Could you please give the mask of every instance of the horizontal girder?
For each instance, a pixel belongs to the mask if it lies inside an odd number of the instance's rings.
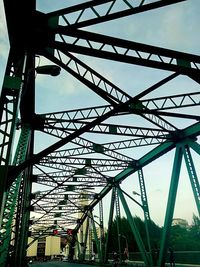
[[[64,24],[68,28],[78,28],[92,25],[131,15],[150,10],[177,3],[182,2],[187,0],[174,0],[170,1],[160,0],[155,0],[150,2],[141,0],[133,4],[131,0],[124,1],[123,3],[113,0],[100,0],[97,2],[88,1],[88,2],[76,5],[56,11],[51,12],[47,14],[49,21],[55,17],[59,16],[63,19],[60,23]],[[87,20],[86,18],[87,12],[89,16]]]
[[[179,94],[168,96],[150,98],[141,100],[142,105],[147,108],[151,110],[158,110],[178,108],[188,107],[200,105],[200,101],[199,99],[200,93],[198,92],[193,92],[191,93],[183,94]],[[45,119],[45,123],[47,121],[54,123],[52,122],[63,121],[73,121],[73,122],[86,120],[89,119],[94,119],[103,114],[112,108],[110,105],[100,106],[99,106],[88,108],[84,108],[73,110],[69,110],[65,111],[48,113],[38,115]],[[115,114],[116,116],[129,114],[128,110],[124,110],[119,113],[120,114]]]
[[[45,13],[36,9],[36,0],[13,2],[8,0],[4,2],[11,51],[8,62],[0,102],[0,138],[3,142],[0,146],[1,164],[0,174],[3,174],[2,201],[4,206],[2,229],[6,228],[3,241],[4,256],[0,256],[0,261],[4,266],[8,257],[9,242],[15,244],[15,261],[18,265],[18,250],[21,257],[25,256],[25,244],[28,238],[28,227],[32,232],[33,242],[39,238],[54,234],[52,229],[59,229],[59,235],[66,235],[67,228],[74,228],[74,233],[84,230],[85,240],[79,240],[81,258],[87,243],[87,234],[90,242],[94,237],[100,261],[104,258],[103,252],[109,244],[108,239],[104,244],[103,199],[108,209],[109,192],[113,189],[108,227],[115,215],[120,241],[120,226],[118,221],[122,207],[126,215],[138,247],[145,263],[151,266],[151,253],[147,253],[131,214],[125,196],[142,208],[145,220],[145,229],[148,237],[148,225],[151,221],[147,200],[143,168],[152,163],[157,159],[171,151],[176,150],[171,182],[179,175],[182,157],[184,156],[197,206],[199,206],[199,184],[190,149],[200,154],[196,141],[200,133],[200,117],[199,112],[200,94],[196,87],[200,82],[200,55],[165,48],[134,41],[134,34],[129,38],[129,31],[125,32],[127,39],[121,39],[118,31],[108,35],[106,25],[116,27],[115,20],[124,18],[125,25],[129,20],[128,16],[164,7],[168,10],[175,10],[169,6],[178,3],[181,8],[186,5],[187,0],[116,0],[78,1],[84,3],[71,5],[67,3],[63,9]],[[72,86],[75,92],[72,98],[78,95],[78,101],[70,102],[70,93],[65,91],[68,98],[64,105],[64,111],[51,112],[49,102],[42,106],[35,103],[46,90],[37,91],[39,98],[35,97],[35,85],[42,85],[35,82],[35,74],[41,70],[40,59],[50,62],[65,71],[67,76],[67,84],[63,82],[61,86],[65,87]],[[19,142],[23,153],[11,164],[13,138],[16,128],[23,133],[26,126],[31,137],[26,136],[26,148],[23,140]],[[126,184],[124,180],[138,172],[140,193],[135,193],[142,198],[138,202],[119,186],[123,182],[131,190],[138,186],[131,186],[128,179]],[[170,200],[171,188],[165,218],[164,232],[169,233],[175,201],[175,195]],[[84,88],[92,91],[92,96],[85,101],[81,94],[80,83]],[[164,247],[167,243],[167,235],[164,235],[160,250],[159,267],[164,256]],[[72,107],[75,103],[92,104],[92,107],[79,108],[78,106],[71,110],[65,110],[66,106]],[[58,82],[53,91],[49,90],[49,96],[54,95],[59,98]],[[142,68],[152,75],[147,77],[138,71]],[[59,109],[63,102],[58,102],[56,97],[54,105]],[[186,88],[188,82],[194,82],[194,88]],[[34,211],[35,217],[28,222],[30,213]],[[116,67],[109,74],[110,62]],[[131,70],[131,81],[125,80]],[[39,65],[35,69],[36,57],[39,58]],[[42,115],[38,111],[50,108]],[[149,252],[152,244],[147,240]],[[46,138],[45,143],[37,141],[41,139]],[[100,67],[104,64],[108,64],[105,69]],[[72,240],[76,235],[66,237]],[[73,241],[69,250],[74,249]],[[122,65],[121,73],[116,73]],[[96,232],[100,226],[100,236]],[[12,233],[12,240],[7,239]],[[46,85],[51,86],[49,79]],[[108,228],[107,237],[111,234]],[[44,4],[38,4],[42,9]],[[163,78],[163,72],[168,75]],[[116,32],[118,37],[113,37]]]
[[[80,30],[66,31],[66,38],[61,34],[65,34],[65,29],[60,26],[58,29],[58,31],[61,41],[55,41],[53,47],[65,53],[70,52],[79,53],[92,56],[99,57],[107,59],[126,63],[140,65],[155,68],[178,72],[188,75],[193,73],[197,76],[199,74],[200,62],[200,56],[167,49],[144,44],[131,41],[124,40],[112,37]],[[68,38],[68,36],[75,37],[71,39]]]

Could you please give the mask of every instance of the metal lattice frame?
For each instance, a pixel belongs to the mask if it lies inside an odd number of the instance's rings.
[[[149,234],[150,212],[148,205],[143,168],[170,151],[175,150],[175,154],[159,256],[158,267],[162,266],[166,254],[178,186],[182,160],[185,161],[198,213],[200,209],[199,201],[200,189],[191,150],[200,155],[198,140],[200,129],[199,118],[199,91],[183,93],[180,87],[174,93],[152,96],[155,91],[180,77],[184,77],[198,84],[199,78],[200,56],[136,42],[132,40],[125,40],[96,32],[94,27],[109,22],[115,25],[116,20],[137,14],[168,7],[186,0],[177,0],[167,1],[163,0],[139,1],[126,0],[122,1],[111,0],[83,1],[79,4],[47,13],[37,11],[35,0],[14,3],[10,0],[4,2],[10,45],[10,51],[0,101],[0,135],[3,143],[0,145],[1,163],[0,197],[1,205],[0,224],[1,234],[0,262],[2,267],[6,266],[9,260],[9,253],[13,255],[13,266],[23,266],[28,235],[28,226],[32,231],[32,237],[36,240],[39,236],[51,234],[52,229],[56,226],[60,233],[69,228],[74,228],[69,257],[74,257],[74,245],[77,239],[77,233],[87,221],[92,224],[95,239],[98,249],[99,259],[106,262],[108,258],[108,247],[115,205],[117,218],[123,209],[126,215],[146,266],[152,266],[151,249],[151,235]],[[88,107],[75,106],[73,110],[64,110],[39,114],[35,108],[35,56],[44,57],[61,68],[89,89],[103,102],[99,105]],[[93,68],[87,56],[111,62],[121,63],[164,71],[168,73],[153,85],[143,88],[136,94],[130,94],[124,85],[122,89],[117,85],[117,81],[111,81],[97,69]],[[148,243],[148,248],[145,247],[131,214],[126,198],[131,199],[143,209]],[[121,185],[130,175],[138,172],[141,204],[124,192]],[[107,237],[104,241],[103,217],[105,218],[102,201],[112,192]],[[55,142],[39,152],[34,152],[32,148],[38,144],[32,133],[39,134]],[[80,260],[85,258],[89,225],[86,225],[85,240],[82,236],[83,248],[79,248]],[[12,163],[12,147],[15,140],[16,128],[22,133]],[[29,214],[32,209],[40,216],[34,220],[33,225],[29,225]],[[31,188],[32,183],[39,185],[41,190],[32,195]],[[139,122],[137,126],[122,120],[127,117]],[[99,206],[99,224],[93,215]],[[133,152],[138,148],[143,152],[139,157]],[[98,237],[95,226],[100,226],[100,237]],[[87,27],[92,27],[90,32]]]

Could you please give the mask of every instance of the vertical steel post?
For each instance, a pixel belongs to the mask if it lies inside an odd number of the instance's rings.
[[[89,218],[88,216],[86,223],[85,234],[84,238],[83,253],[83,260],[85,260],[86,250],[88,239],[89,224]]]
[[[7,259],[9,255],[11,236],[13,240],[13,245],[15,245],[16,237],[17,233],[16,232],[16,208],[19,197],[20,190],[22,179],[22,174],[20,174],[15,180],[8,191],[7,196],[5,203],[7,203],[5,205],[1,227],[1,229],[4,229],[4,232],[2,236],[2,244],[0,247],[0,266],[4,267],[6,264]],[[13,165],[17,165],[24,161],[26,156],[27,148],[29,143],[30,137],[30,129],[25,127],[23,127],[21,131],[21,133],[16,151],[16,152],[14,160]]]
[[[26,249],[28,238],[28,231],[29,225],[28,225],[30,214],[30,206],[31,202],[30,198],[31,192],[31,187],[32,165],[31,167],[26,168],[23,173],[23,177],[21,185],[21,191],[20,195],[18,199],[18,220],[16,220],[16,225],[18,228],[14,250],[14,266],[24,266],[26,258]],[[27,125],[30,129],[30,138],[26,153],[26,159],[28,159],[33,155],[34,143],[34,133],[35,99],[35,55],[29,52],[27,55],[27,60],[26,64],[24,84],[22,90],[20,105],[21,123],[23,125]]]
[[[160,247],[160,250],[158,262],[158,267],[160,267],[164,266],[165,262],[166,252],[167,254],[167,249],[170,233],[173,216],[177,191],[180,173],[181,166],[183,154],[182,144],[178,144],[175,151],[175,155],[174,160],[170,186],[169,191],[167,206],[165,216],[165,220],[162,235]]]
[[[92,245],[93,245],[92,241],[93,235],[92,220],[90,215],[90,211],[88,214],[89,224],[89,233],[88,237],[89,237],[88,241],[89,255],[89,260],[91,260],[92,256],[92,249],[93,249]]]
[[[8,187],[7,184],[8,177],[7,176],[8,169],[11,164],[12,158],[12,150],[18,118],[19,104],[21,91],[23,84],[23,79],[24,67],[26,62],[26,58],[25,53],[20,51],[16,57],[16,52],[14,47],[11,47],[8,60],[5,74],[3,84],[0,101],[0,138],[2,141],[0,148],[0,172],[1,176],[0,183],[0,226],[2,222],[5,202]]]
[[[137,244],[142,256],[142,258],[145,264],[145,266],[149,266],[150,265],[149,258],[144,245],[142,239],[135,223],[134,219],[131,214],[130,210],[122,192],[119,187],[118,189],[118,194],[120,198],[122,204],[127,217],[127,219],[129,223],[134,236],[137,243]]]
[[[110,233],[112,225],[113,219],[114,206],[115,200],[115,190],[113,187],[112,192],[111,199],[110,210],[109,217],[108,226],[107,235],[105,243],[105,248],[104,263],[107,263],[108,261],[108,251],[110,239]]]
[[[99,241],[97,231],[93,217],[93,215],[91,212],[91,222],[93,231],[93,235],[94,239],[97,249],[98,254],[100,261],[101,263],[102,261],[101,254],[100,243],[100,239]],[[91,251],[94,252],[94,250]]]
[[[142,168],[138,170],[138,174],[140,189],[141,199],[143,208],[144,216],[145,227],[147,239],[148,248],[149,250],[149,254],[151,266],[153,266],[152,251],[150,237],[149,229],[151,225],[151,221],[150,216],[148,202],[146,191],[144,177]]]
[[[200,217],[200,187],[197,175],[194,164],[190,150],[188,145],[187,144],[184,148],[184,157],[188,173],[190,180],[191,186],[193,191],[194,199],[195,197],[196,206]]]
[[[105,237],[104,228],[103,213],[103,202],[101,199],[99,202],[99,213],[100,229],[100,240],[101,256],[101,262],[103,262],[103,257],[105,250]]]
[[[117,232],[118,246],[118,250],[119,254],[120,262],[122,261],[121,250],[121,245],[120,230],[120,218],[121,220],[120,213],[120,206],[118,192],[116,188],[114,188],[115,192],[115,200],[116,212],[116,216]]]

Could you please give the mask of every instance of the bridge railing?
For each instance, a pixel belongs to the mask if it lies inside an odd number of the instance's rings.
[[[183,264],[187,264],[200,265],[200,251],[174,251],[175,258],[175,262],[178,263]],[[142,258],[140,252],[129,252],[129,261],[132,262],[138,262],[142,261]],[[169,254],[168,252],[166,259],[166,263],[169,262]],[[112,257],[112,254],[109,254],[109,258],[111,261]]]

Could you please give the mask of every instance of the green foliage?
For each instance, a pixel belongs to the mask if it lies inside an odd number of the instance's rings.
[[[190,231],[191,231],[191,233],[193,237],[193,238],[198,239],[200,238],[200,221],[199,217],[198,217],[195,215],[193,215],[193,220]]]
[[[172,227],[171,232],[170,241],[174,248],[178,251],[199,251],[200,249],[200,244],[199,240],[200,236],[200,220],[197,216],[193,215],[193,220],[192,224],[189,228],[185,228],[178,225]]]
[[[193,215],[193,221],[191,227],[182,227],[178,225],[172,226],[171,231],[170,237],[170,241],[169,245],[173,247],[177,251],[200,251],[200,220],[198,216]],[[109,252],[118,251],[118,241],[120,238],[121,250],[123,250],[126,246],[126,239],[128,243],[129,252],[137,252],[138,250],[137,244],[130,227],[128,220],[124,217],[122,218],[115,218],[111,229],[111,233],[109,245]],[[149,227],[149,231],[151,243],[152,248],[159,247],[162,232],[162,228],[157,225],[151,220]],[[147,242],[147,238],[145,224],[141,218],[137,217],[133,217],[134,221],[141,236],[143,243],[148,251]],[[120,236],[118,236],[117,227],[117,222],[120,229]]]
[[[126,239],[128,243],[129,252],[134,252],[139,251],[138,248],[137,244],[128,221],[125,217],[121,218],[118,218],[118,222],[120,230],[120,239],[121,249],[123,250],[126,246]],[[111,233],[111,239],[109,243],[109,252],[116,251],[118,251],[118,242],[117,223],[117,219],[116,217],[112,224]],[[144,244],[147,249],[147,240],[145,226],[144,222],[138,217],[133,217],[134,220],[138,230],[139,231]],[[153,243],[158,243],[160,238],[161,229],[153,222],[152,221],[150,225]]]
[[[183,251],[188,250],[188,245],[185,241],[189,239],[189,231],[185,228],[182,227],[178,225],[174,225],[176,226],[172,226],[170,238],[170,245],[176,250],[178,250]]]

